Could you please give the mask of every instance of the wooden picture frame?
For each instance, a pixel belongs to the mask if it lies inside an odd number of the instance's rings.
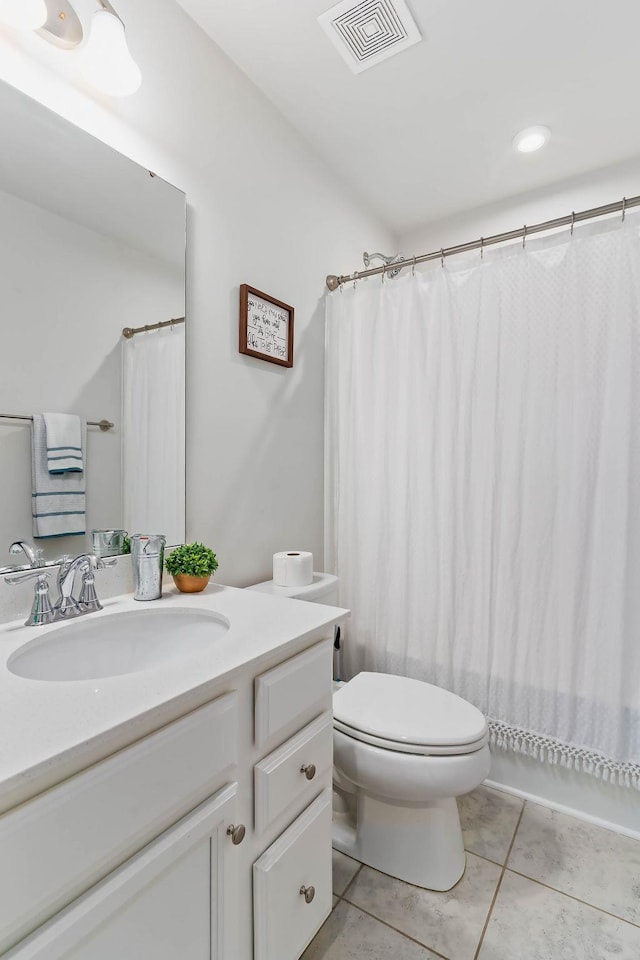
[[[239,333],[239,353],[287,367],[293,367],[294,325],[294,308],[247,284],[241,284],[240,290]]]

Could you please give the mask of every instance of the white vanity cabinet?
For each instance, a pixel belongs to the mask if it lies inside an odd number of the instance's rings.
[[[287,656],[277,652],[221,681],[214,699],[0,816],[0,955],[9,960],[266,960],[297,960],[331,910],[332,642],[327,633],[317,633]]]

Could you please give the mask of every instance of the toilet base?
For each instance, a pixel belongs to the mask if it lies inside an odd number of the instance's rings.
[[[454,798],[438,799],[426,804],[404,806],[372,797],[361,791],[345,798],[338,789],[334,794],[333,847],[355,859],[391,876],[417,886],[438,891],[450,890],[464,874],[466,861],[457,804]]]

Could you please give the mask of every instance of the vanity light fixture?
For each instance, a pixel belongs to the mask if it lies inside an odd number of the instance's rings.
[[[513,147],[516,152],[525,153],[532,153],[542,148],[548,141],[551,135],[551,131],[548,127],[541,125],[537,125],[525,129],[519,132],[513,139]]]
[[[91,31],[82,54],[81,72],[85,79],[95,87],[108,95],[116,97],[131,95],[139,89],[142,81],[141,71],[131,55],[126,40],[124,23],[109,3],[102,2],[102,9],[95,13],[92,20]]]
[[[48,12],[45,0],[0,0],[0,22],[16,29],[27,30],[37,30],[44,25],[48,17]]]
[[[141,85],[142,75],[129,50],[126,39],[124,23],[108,0],[95,0],[99,8],[93,15],[90,32],[79,51],[78,59],[81,75],[96,89],[110,96],[118,97],[133,94]],[[0,20],[17,29],[36,30],[42,38],[62,49],[73,50],[80,47],[84,38],[82,24],[70,0],[0,0]]]

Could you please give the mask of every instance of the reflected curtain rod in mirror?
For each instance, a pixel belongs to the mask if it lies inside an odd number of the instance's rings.
[[[186,323],[186,317],[180,317],[148,325],[144,325],[136,328],[126,327],[122,329],[122,334],[125,339],[131,339],[137,334],[162,329],[168,327],[173,327],[176,325]]]

